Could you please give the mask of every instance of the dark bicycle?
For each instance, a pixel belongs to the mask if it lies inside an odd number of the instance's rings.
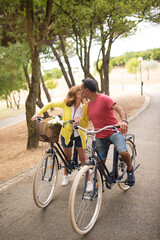
[[[76,147],[74,147],[73,156],[73,158],[70,162],[67,158],[61,146],[58,141],[58,137],[55,141],[57,142],[49,142],[49,148],[42,157],[38,163],[36,169],[34,177],[33,186],[33,194],[34,200],[36,205],[41,208],[45,208],[51,201],[52,200],[55,193],[56,185],[58,178],[58,170],[59,170],[65,167],[69,175],[70,173],[76,169],[78,169],[81,167],[81,163],[78,163],[78,156]],[[42,121],[42,118],[38,118],[37,121],[40,122]],[[73,120],[65,122],[66,123],[73,123]],[[63,165],[62,167],[61,161],[62,161]]]
[[[104,184],[110,190],[116,182],[120,188],[125,191],[131,187],[127,183],[127,166],[118,153],[114,146],[113,153],[113,164],[112,169],[113,170],[109,171],[100,154],[96,148],[95,135],[97,133],[104,130],[111,129],[116,132],[118,131],[117,129],[121,126],[114,126],[107,126],[97,131],[90,130],[86,130],[78,126],[77,127],[87,132],[88,136],[87,151],[87,155],[88,161],[84,167],[79,171],[75,178],[70,192],[69,205],[69,211],[70,219],[73,229],[79,234],[86,234],[91,230],[95,223],[98,217],[101,206],[102,199],[102,195]],[[131,134],[126,134],[125,138],[127,149],[131,156],[132,164],[134,168],[134,172],[138,168],[140,164],[136,165],[135,158],[136,154],[135,141],[135,137]],[[88,178],[88,174],[90,174],[90,180],[93,185],[93,190],[89,194],[86,190],[87,182]]]

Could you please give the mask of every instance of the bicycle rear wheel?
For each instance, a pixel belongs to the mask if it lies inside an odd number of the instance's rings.
[[[118,157],[118,176],[121,176],[125,171],[125,174],[123,176],[123,181],[126,181],[127,179],[127,166],[126,164],[122,159],[120,155]],[[136,165],[135,154],[135,150],[133,145],[132,142],[131,142],[128,140],[126,140],[126,143],[127,149],[131,157],[132,166],[134,167],[135,170]],[[127,185],[123,182],[124,183],[120,182],[119,181],[118,185],[121,189],[125,191],[129,189],[131,187]]]
[[[87,233],[91,230],[95,223],[99,214],[100,209],[102,200],[102,184],[101,177],[99,171],[98,169],[97,171],[97,178],[96,176],[95,178],[95,171],[92,171],[92,174],[90,174],[90,180],[95,187],[93,187],[93,191],[89,192],[86,192],[86,187],[88,176],[88,174],[89,170],[94,168],[94,166],[88,166],[86,165],[79,171],[73,183],[70,194],[69,201],[69,214],[71,223],[73,228],[77,233],[82,235]],[[94,179],[96,178],[95,185],[94,183]]]
[[[56,185],[58,177],[58,174],[57,157],[55,154],[51,153],[47,153],[42,157],[37,166],[34,178],[33,185],[33,194],[34,200],[36,205],[41,208],[45,208],[51,201],[55,192]]]

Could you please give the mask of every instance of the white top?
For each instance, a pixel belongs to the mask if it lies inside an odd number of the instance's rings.
[[[77,117],[82,117],[82,104],[81,102],[79,106],[76,110],[76,112],[74,112],[75,108],[73,104],[71,107],[71,119],[73,119]],[[78,137],[79,136],[78,129],[74,130],[74,137]],[[74,127],[74,124],[73,125]]]

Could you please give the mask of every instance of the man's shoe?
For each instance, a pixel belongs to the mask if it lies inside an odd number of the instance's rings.
[[[134,169],[132,166],[132,170],[129,172],[127,171],[128,176],[127,181],[127,185],[132,186],[135,184],[135,177],[134,173]]]
[[[91,192],[93,189],[93,185],[91,181],[87,181],[86,193],[87,192]]]
[[[64,186],[68,185],[68,181],[69,179],[68,175],[63,175],[62,186]]]

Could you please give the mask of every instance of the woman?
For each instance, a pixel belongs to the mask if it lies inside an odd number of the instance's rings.
[[[69,91],[65,99],[61,102],[51,102],[49,103],[45,106],[36,114],[32,117],[32,120],[34,120],[44,112],[51,108],[53,108],[58,107],[63,109],[63,115],[62,120],[67,121],[73,119],[75,120],[75,124],[79,124],[81,127],[86,128],[88,125],[89,120],[87,110],[87,105],[81,103],[85,100],[81,98],[81,90],[80,86],[73,86]],[[73,132],[72,126],[73,125],[68,123],[61,131],[61,141],[63,148],[65,154],[69,160],[71,160],[72,152],[73,140],[75,140],[75,144],[78,152],[79,158],[82,164],[82,166],[85,164],[86,154],[85,150],[86,146],[86,136],[82,130],[74,130]],[[64,186],[68,184],[68,174],[65,168],[64,169],[64,174],[62,184]],[[93,187],[91,181],[87,181],[87,191],[91,191]]]

